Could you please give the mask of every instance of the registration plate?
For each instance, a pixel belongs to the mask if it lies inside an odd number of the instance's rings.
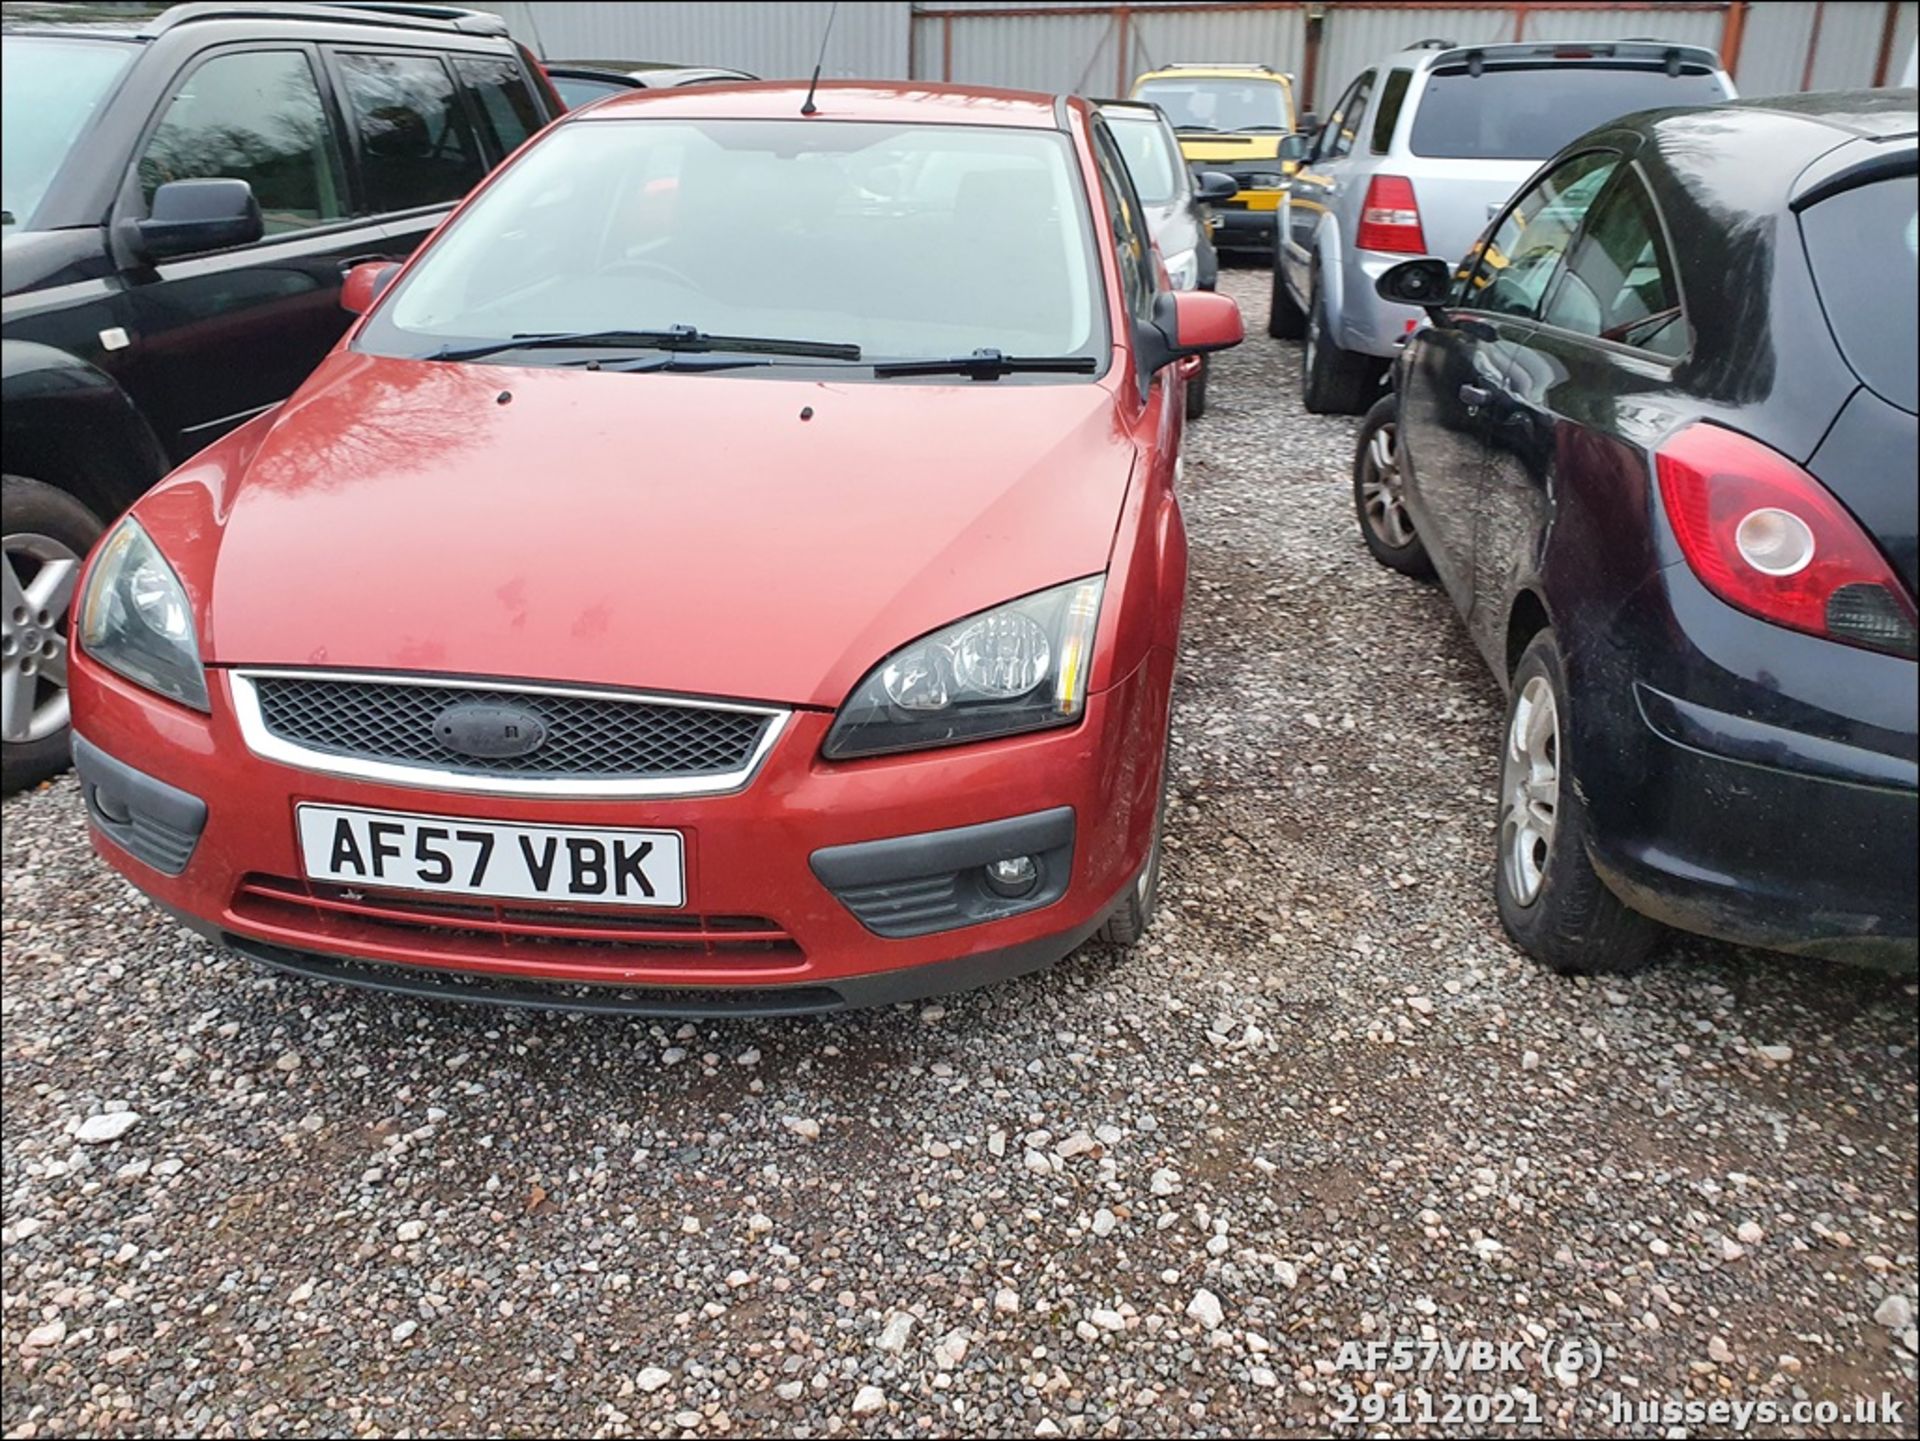
[[[438,816],[299,804],[296,820],[305,874],[314,880],[481,897],[665,908],[685,906],[683,836],[676,831],[520,825]]]

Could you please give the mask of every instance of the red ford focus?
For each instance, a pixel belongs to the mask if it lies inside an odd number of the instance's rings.
[[[1242,322],[1226,297],[1161,289],[1140,206],[1106,126],[1083,102],[1005,92],[824,86],[809,114],[800,88],[765,85],[620,98],[566,117],[501,168],[398,275],[356,271],[346,294],[366,316],[290,401],[222,438],[141,500],[95,550],[84,581],[69,664],[77,762],[99,852],[180,919],[234,950],[281,969],[419,994],[675,1014],[830,1010],[967,987],[1048,964],[1097,932],[1131,943],[1150,921],[1187,551],[1177,492],[1184,358],[1237,342]]]

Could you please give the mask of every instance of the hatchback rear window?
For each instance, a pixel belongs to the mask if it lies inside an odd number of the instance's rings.
[[[1847,360],[1866,385],[1887,400],[1911,412],[1920,409],[1920,365],[1917,359],[1916,310],[1920,305],[1920,284],[1916,278],[1920,255],[1920,180],[1908,175],[1879,181],[1841,192],[1801,213],[1800,222],[1818,291],[1831,327]]]
[[[1683,67],[1677,76],[1660,69],[1562,63],[1522,66],[1488,66],[1476,77],[1466,65],[1448,65],[1428,74],[1410,136],[1410,151],[1423,157],[1544,160],[1583,133],[1620,116],[1645,109],[1715,103],[1727,97],[1719,76],[1700,67]]]

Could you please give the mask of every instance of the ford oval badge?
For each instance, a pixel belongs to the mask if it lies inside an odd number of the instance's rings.
[[[434,737],[441,745],[460,754],[479,759],[500,759],[526,756],[539,748],[546,740],[547,726],[538,714],[517,705],[483,702],[469,702],[453,705],[440,712],[433,723]]]

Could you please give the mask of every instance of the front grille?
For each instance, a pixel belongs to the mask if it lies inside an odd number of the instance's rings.
[[[398,944],[452,961],[488,958],[627,964],[720,962],[751,966],[756,972],[800,966],[805,959],[800,947],[778,924],[764,917],[623,912],[421,897],[257,874],[242,878],[231,907],[235,917],[267,927],[296,930],[315,938],[376,945]]]
[[[618,696],[512,687],[480,688],[395,680],[261,674],[248,678],[256,693],[261,724],[272,738],[313,754],[475,775],[537,780],[578,778],[612,781],[689,780],[738,776],[750,767],[776,715],[765,711],[723,709]],[[523,756],[475,757],[442,744],[435,721],[451,706],[467,703],[511,706],[534,713],[546,729],[542,742]]]

